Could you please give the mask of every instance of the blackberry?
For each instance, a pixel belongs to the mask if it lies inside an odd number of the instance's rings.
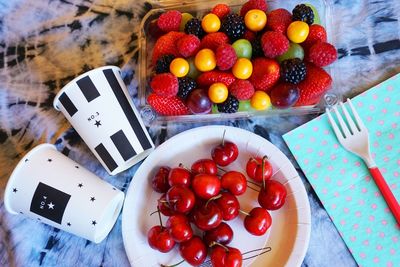
[[[197,84],[194,79],[193,79],[189,77],[185,77],[181,78],[178,78],[179,87],[177,95],[181,98],[184,99],[186,99],[190,92],[196,88],[197,86]]]
[[[175,57],[174,55],[169,54],[167,55],[161,56],[157,61],[155,66],[155,70],[156,74],[165,73],[166,73],[170,72],[169,68],[170,64]]]
[[[236,113],[238,110],[239,106],[239,102],[237,98],[231,95],[229,95],[227,99],[223,102],[219,104],[217,104],[218,111],[224,113]]]
[[[313,24],[314,20],[314,13],[311,7],[308,6],[304,4],[298,4],[300,5],[296,5],[292,12],[292,20],[295,21],[303,21],[310,25]]]
[[[252,58],[255,58],[264,56],[264,53],[262,48],[261,39],[261,35],[257,35],[255,39],[252,42],[251,40],[252,50]]]
[[[196,36],[201,39],[205,34],[205,33],[202,27],[201,22],[200,20],[196,18],[191,18],[185,25],[184,32],[187,34],[192,34]]]
[[[227,34],[227,35],[230,39],[232,42],[238,39],[242,38],[245,32],[245,24],[243,18],[237,14],[232,13],[226,16],[221,25],[221,31]]]
[[[304,80],[307,72],[305,63],[302,60],[298,58],[293,58],[295,59],[289,59],[282,61],[281,66],[281,77],[283,81],[288,82],[293,84],[297,84]]]

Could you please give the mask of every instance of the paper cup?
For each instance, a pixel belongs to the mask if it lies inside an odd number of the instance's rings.
[[[89,71],[79,76],[67,84],[57,95],[54,100],[54,107],[62,112],[105,168],[112,176],[132,166],[148,156],[150,152],[154,150],[154,145],[149,135],[139,114],[131,100],[120,74],[120,68],[112,66],[106,66]]]
[[[124,193],[102,180],[75,162],[56,150],[55,145],[43,144],[31,150],[18,164],[14,170],[8,182],[5,190],[4,203],[7,211],[13,214],[21,214],[97,243],[101,242],[109,233],[116,221],[123,205]]]

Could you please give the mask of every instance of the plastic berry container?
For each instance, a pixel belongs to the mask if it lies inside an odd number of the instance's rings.
[[[148,12],[141,21],[138,41],[139,47],[139,62],[137,75],[138,83],[138,102],[140,112],[146,125],[163,124],[171,122],[176,123],[209,123],[226,120],[246,119],[252,117],[260,117],[291,115],[302,115],[323,112],[327,107],[335,104],[342,99],[342,95],[340,91],[336,86],[337,70],[334,63],[324,68],[332,77],[332,87],[324,94],[316,105],[310,106],[293,107],[286,109],[278,109],[274,108],[261,111],[245,111],[233,113],[221,113],[197,114],[174,116],[163,116],[156,113],[146,101],[147,97],[151,92],[150,83],[151,79],[154,75],[153,67],[151,60],[153,47],[156,41],[151,32],[151,24],[154,23],[161,14],[169,10],[175,10],[192,14],[194,17],[201,18],[210,11],[217,3],[224,3],[230,6],[232,12],[238,12],[243,4],[246,0],[216,0],[203,1],[159,1],[159,6],[155,7]],[[285,8],[291,12],[296,5],[305,3],[313,5],[318,12],[320,19],[320,24],[325,27],[327,32],[328,42],[335,45],[335,36],[332,32],[332,18],[331,14],[333,3],[331,0],[309,0],[305,1],[297,0],[274,0],[268,1],[268,10],[273,10],[279,8]]]

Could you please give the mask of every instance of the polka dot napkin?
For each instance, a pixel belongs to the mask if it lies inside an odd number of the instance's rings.
[[[344,149],[337,140],[329,124],[326,114],[324,114],[284,135],[283,137],[324,206],[357,262],[362,267],[372,266],[389,267],[400,266],[400,229],[385,202],[362,160]],[[400,73],[356,97],[352,101],[369,131],[371,153],[396,198],[400,201]]]

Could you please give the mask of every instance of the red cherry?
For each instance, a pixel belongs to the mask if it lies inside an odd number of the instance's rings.
[[[228,244],[232,241],[233,237],[233,231],[231,227],[226,223],[221,221],[220,225],[215,228],[208,231],[204,232],[203,237],[203,239],[207,246],[210,246],[212,242],[216,242],[224,245]]]
[[[196,226],[201,230],[205,231],[210,230],[217,227],[222,221],[222,214],[219,208],[215,202],[211,201],[210,202],[201,204],[196,207],[193,212],[193,219]]]
[[[169,217],[166,223],[166,228],[168,229],[171,236],[176,242],[183,242],[189,240],[193,235],[193,231],[188,220],[186,216],[182,214],[177,214]]]
[[[166,195],[165,193],[158,199],[158,203],[157,205],[158,209],[162,214],[166,216],[170,216],[176,213],[176,212],[171,209],[166,199]]]
[[[222,213],[223,220],[228,221],[233,219],[237,217],[239,213],[240,206],[239,202],[235,196],[230,193],[226,192],[222,192],[220,197],[217,199],[215,201]]]
[[[168,183],[168,177],[170,170],[170,168],[166,166],[163,166],[159,168],[157,172],[152,178],[151,182],[153,190],[160,193],[164,193],[167,192],[170,187]]]
[[[191,169],[192,173],[197,174],[202,174],[200,173],[215,175],[217,174],[217,166],[215,162],[213,160],[209,159],[202,159],[198,160],[192,164]]]
[[[210,255],[211,262],[213,267],[238,267],[242,266],[242,256],[241,251],[237,249],[232,247],[223,247],[218,245],[214,245],[212,249]]]
[[[172,210],[182,213],[184,213],[188,212],[194,207],[195,201],[195,196],[193,192],[188,188],[182,185],[177,185],[172,187],[171,187],[166,194],[166,198],[168,203]]]
[[[228,165],[237,159],[239,152],[237,145],[231,142],[227,141],[223,141],[222,143],[212,149],[211,154],[212,158],[217,165],[222,166],[226,166]]]
[[[191,182],[191,172],[186,169],[182,167],[171,168],[169,175],[168,176],[168,182],[170,186],[179,185],[183,185],[189,187]]]
[[[276,210],[280,208],[284,205],[287,193],[286,189],[284,185],[277,181],[271,180],[269,180],[265,182],[265,188],[261,188],[261,189],[258,196],[258,201],[261,207],[268,210]]]
[[[207,249],[201,238],[197,236],[193,236],[192,238],[187,241],[180,243],[179,250],[181,256],[185,261],[194,266],[196,266],[202,264],[206,258],[207,254]]]
[[[168,252],[173,249],[174,245],[175,245],[175,241],[174,241],[166,228],[159,225],[152,227],[149,231],[147,235],[148,239],[148,244],[154,249],[164,253]]]
[[[247,186],[247,182],[246,178],[241,172],[233,171],[227,171],[221,178],[221,186],[222,188],[227,190],[234,195],[239,196],[237,195],[241,195],[246,192]]]
[[[217,195],[220,191],[221,185],[220,179],[216,175],[202,174],[197,174],[192,181],[192,188],[195,194],[199,197],[206,200],[212,197]]]
[[[268,211],[260,207],[256,207],[251,210],[249,214],[245,217],[244,221],[244,225],[247,231],[252,234],[258,236],[264,235],[267,230],[268,230],[272,223],[272,219]]]
[[[272,166],[266,157],[262,158],[258,157],[256,158],[250,158],[247,163],[246,166],[246,172],[248,176],[257,182],[262,183],[263,179],[268,180],[271,178],[272,174]],[[263,170],[262,163],[264,160],[264,176],[262,171]]]

